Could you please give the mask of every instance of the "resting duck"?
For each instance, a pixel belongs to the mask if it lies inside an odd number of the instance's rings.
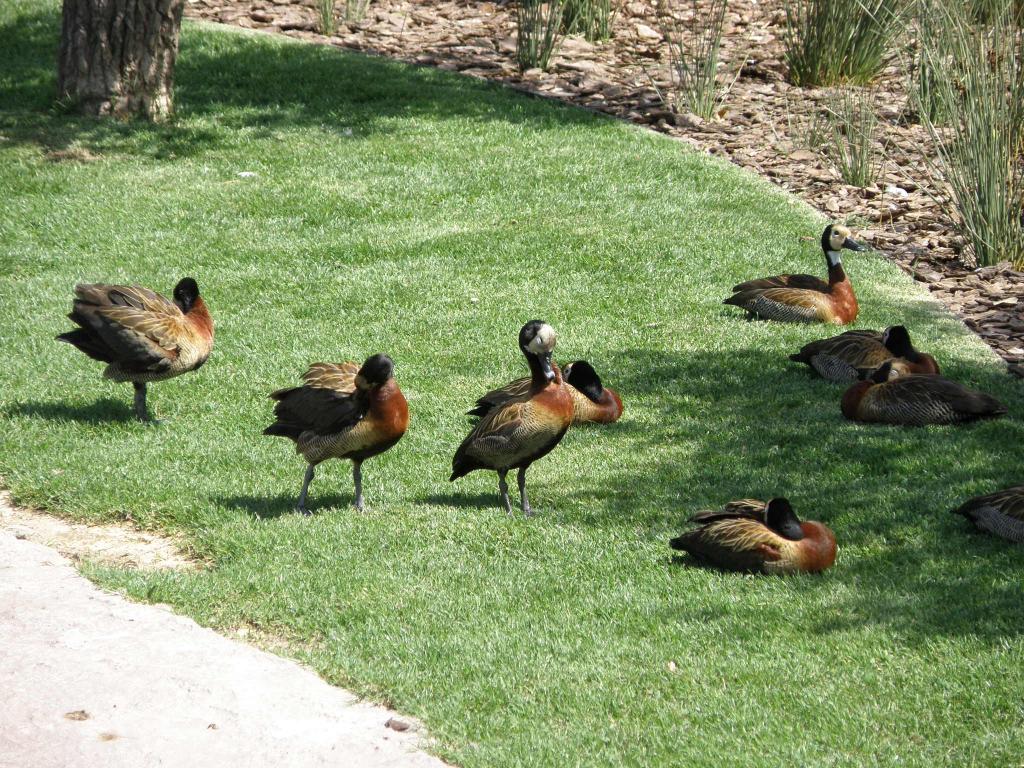
[[[953,511],[966,517],[979,529],[1016,543],[1024,543],[1024,485],[972,498]]]
[[[672,549],[685,551],[699,561],[725,570],[771,574],[787,574],[801,572],[820,572],[832,566],[835,561],[837,550],[836,540],[831,530],[820,522],[800,521],[786,498],[776,498],[766,503],[752,499],[730,502],[720,511],[700,512],[689,520],[699,526],[670,541]]]
[[[915,374],[893,377],[892,362],[888,360],[874,372],[868,380],[855,383],[844,393],[841,404],[843,415],[850,420],[912,426],[921,426],[929,424],[951,424],[1001,416],[1007,412],[1007,408],[990,395],[969,388],[941,376]]]
[[[264,430],[264,434],[286,437],[295,441],[297,450],[308,463],[296,510],[307,516],[306,501],[309,487],[317,464],[331,458],[352,459],[355,491],[354,507],[361,512],[364,508],[361,468],[363,461],[387,450],[397,443],[405,433],[410,420],[407,402],[393,377],[393,361],[385,355],[377,354],[368,358],[361,367],[353,363],[313,363],[303,376],[304,386],[275,391],[269,396],[276,401],[274,423]]]
[[[531,464],[551,451],[561,440],[572,422],[574,413],[573,398],[564,384],[561,372],[551,364],[551,354],[556,342],[556,334],[548,324],[538,319],[525,324],[519,334],[519,345],[528,362],[531,372],[529,388],[521,395],[489,409],[458,448],[453,459],[450,482],[478,469],[491,469],[498,473],[502,503],[508,514],[512,511],[506,478],[509,469],[518,468],[518,483],[522,510],[527,516],[532,514],[526,491],[525,472]]]
[[[572,396],[574,404],[573,423],[612,423],[619,419],[623,411],[622,400],[616,391],[603,387],[600,378],[589,362],[580,360],[566,365],[562,370],[563,380]],[[468,414],[481,417],[485,415],[493,408],[504,403],[524,397],[531,387],[531,377],[522,377],[511,382],[503,387],[491,391],[477,400],[476,405]]]
[[[824,322],[844,325],[854,322],[858,313],[858,306],[852,285],[843,268],[841,261],[841,250],[864,251],[865,247],[851,238],[849,229],[841,225],[831,223],[823,232],[821,243],[828,266],[828,282],[807,274],[782,275],[745,282],[733,287],[734,295],[724,301],[725,304],[738,306],[761,318],[789,322]]]
[[[56,339],[72,344],[91,358],[107,363],[103,376],[118,382],[132,382],[134,386],[134,408],[137,419],[145,423],[153,423],[146,406],[147,383],[169,379],[202,367],[213,349],[214,324],[194,279],[187,277],[178,282],[173,293],[173,302],[149,289],[136,285],[80,284],[75,286],[76,297],[69,317],[80,328],[58,335]]]
[[[918,352],[912,345],[908,331],[903,325],[887,327],[882,333],[869,330],[855,330],[807,344],[798,353],[790,355],[790,360],[807,364],[827,380],[835,382],[857,380],[865,377],[865,373],[873,371],[887,361],[893,360],[893,369],[899,375],[917,374],[936,375],[940,372],[935,358],[928,354]]]

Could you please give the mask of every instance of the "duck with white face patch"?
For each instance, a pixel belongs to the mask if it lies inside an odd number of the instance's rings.
[[[868,250],[852,238],[850,231],[842,225],[830,224],[823,231],[821,243],[828,267],[828,282],[808,274],[788,274],[748,281],[732,287],[734,294],[722,303],[743,308],[752,316],[784,322],[820,322],[848,325],[856,319],[859,309],[852,285],[842,266],[841,253],[843,249],[858,252]]]
[[[477,469],[491,469],[498,473],[502,503],[508,514],[512,512],[506,477],[510,469],[518,469],[518,483],[522,510],[527,516],[533,513],[526,494],[525,472],[531,464],[551,451],[559,443],[572,422],[574,412],[573,399],[562,379],[561,373],[551,362],[556,336],[554,329],[542,320],[534,320],[524,325],[519,334],[519,346],[529,365],[531,373],[529,387],[519,395],[488,410],[458,448],[453,459],[451,482]]]

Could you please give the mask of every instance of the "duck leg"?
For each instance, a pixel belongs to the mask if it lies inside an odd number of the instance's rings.
[[[362,512],[364,508],[364,503],[362,491],[362,486],[361,461],[353,460],[353,477],[355,489],[355,498],[354,505],[358,512]]]
[[[307,516],[310,514],[306,507],[306,503],[309,486],[314,476],[315,466],[310,464],[307,468],[304,478],[304,481],[295,510]]]
[[[135,414],[138,420],[144,423],[154,423],[149,415],[146,403],[147,389],[146,383],[142,382],[133,382],[134,390],[134,408]]]
[[[501,495],[503,505],[507,513],[511,515],[512,511],[511,503],[509,498],[508,489],[508,485],[506,480],[507,470],[498,472],[499,478],[499,488]]]
[[[525,476],[526,472],[526,467],[522,467],[518,470],[517,477],[518,485],[521,501],[521,508],[526,516],[532,516],[533,512],[527,497],[526,486],[526,480]]]

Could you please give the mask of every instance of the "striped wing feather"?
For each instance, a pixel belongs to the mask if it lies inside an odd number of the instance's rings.
[[[738,516],[722,519],[713,519],[694,530],[685,533],[671,542],[673,548],[686,551],[699,560],[724,569],[739,571],[762,571],[768,563],[779,559],[786,542],[762,523],[744,516]]]
[[[955,511],[961,514],[966,514],[982,508],[990,508],[997,511],[1001,514],[1017,520],[1024,521],[1024,485],[1002,490],[970,499]]]
[[[501,387],[488,392],[476,401],[476,406],[467,413],[471,415],[483,417],[493,409],[504,405],[510,402],[524,400],[529,396],[531,385],[531,378],[527,376],[515,380]]]
[[[990,395],[970,389],[953,381],[938,376],[910,375],[899,377],[871,387],[864,396],[858,409],[859,415],[865,420],[908,425],[947,424],[1003,415],[1007,409]]]
[[[267,429],[270,434],[283,434],[294,437],[308,431],[321,435],[336,433],[351,428],[365,416],[369,404],[359,391],[349,384],[355,375],[349,368],[353,363],[335,364],[316,363],[302,376],[307,383],[299,387],[283,389],[273,392],[269,397],[278,401],[275,410],[276,423]]]
[[[811,322],[827,320],[831,314],[826,294],[811,290],[791,288],[770,288],[743,291],[726,300],[726,303],[739,306],[765,319],[787,322]]]
[[[194,333],[178,306],[145,287],[98,284],[80,284],[75,287],[76,298],[70,318],[83,327],[96,334],[109,349],[115,362],[127,370],[164,370],[170,367],[182,344],[194,342]]]
[[[350,394],[356,391],[355,378],[361,368],[358,364],[350,361],[337,364],[320,362],[311,364],[309,368],[302,377],[308,386],[315,388],[332,390],[338,393]]]

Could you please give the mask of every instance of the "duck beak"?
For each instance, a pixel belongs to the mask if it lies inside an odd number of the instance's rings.
[[[869,249],[862,244],[848,237],[845,240],[842,247],[848,249],[852,251],[859,252],[867,251]]]
[[[551,362],[551,352],[546,353],[538,356],[544,373],[548,382],[555,380],[555,374]]]

